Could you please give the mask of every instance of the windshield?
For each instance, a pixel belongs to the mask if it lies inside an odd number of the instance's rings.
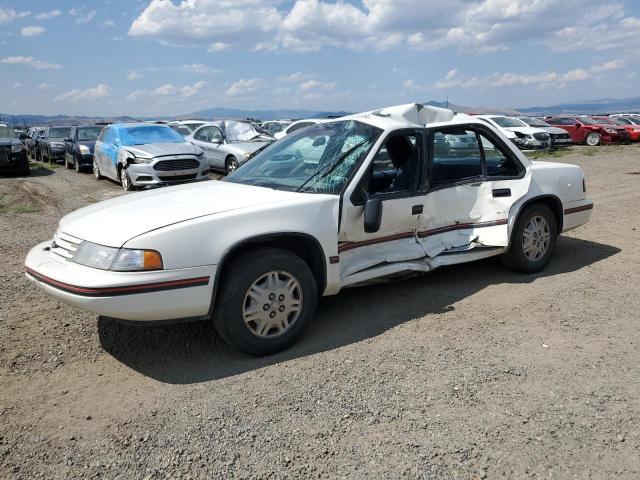
[[[183,136],[187,136],[191,135],[192,132],[187,126],[183,125],[177,125],[173,124],[175,125],[170,125],[170,127]]]
[[[78,141],[95,141],[100,133],[103,127],[79,127],[77,133]]]
[[[225,135],[227,142],[244,142],[249,141],[258,137],[262,134],[255,130],[251,124],[242,122],[230,121],[226,121],[224,124]]]
[[[250,185],[262,186],[279,190],[298,191],[332,194],[340,194],[360,161],[364,159],[382,132],[380,129],[357,121],[341,121],[316,125],[292,134],[270,145],[227,177],[226,181]]]
[[[581,123],[589,125],[597,125],[603,123],[600,121],[596,121],[590,118],[586,117],[579,117],[578,119]]]
[[[506,128],[519,127],[523,127],[524,125],[519,120],[511,118],[505,117],[491,117],[491,121],[492,120],[501,127]]]
[[[121,142],[123,146],[129,146],[159,143],[182,143],[185,141],[183,137],[170,127],[163,125],[142,125],[138,126],[122,128],[119,133]]]
[[[49,130],[49,138],[69,138],[70,136],[71,128],[69,127],[54,127]]]
[[[615,123],[612,119],[608,118],[596,118],[594,119],[597,123],[602,124],[615,124]]]
[[[16,138],[14,131],[10,128],[8,126],[0,125],[0,138]]]
[[[520,118],[520,120],[533,127],[547,127],[550,126],[546,123],[540,120],[532,118]]]

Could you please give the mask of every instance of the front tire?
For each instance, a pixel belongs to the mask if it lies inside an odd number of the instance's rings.
[[[536,273],[542,271],[550,261],[556,243],[558,232],[557,220],[549,207],[540,203],[536,203],[527,207],[519,216],[513,231],[509,250],[501,256],[502,263],[512,270],[523,273]]]
[[[80,166],[80,162],[78,158],[79,157],[75,157],[74,170],[75,168],[76,173],[81,173],[82,171],[82,167]]]
[[[119,174],[120,180],[121,185],[124,191],[130,191],[134,190],[134,187],[131,181],[130,177],[126,168],[122,167],[121,166]]]
[[[93,167],[93,173],[96,180],[102,180],[103,178],[103,177],[100,171],[99,167],[97,163],[94,158]]]
[[[597,133],[589,133],[585,139],[585,143],[589,146],[596,146],[600,144],[601,140],[601,135]]]
[[[308,265],[299,257],[288,251],[274,248],[266,248],[251,251],[235,259],[226,267],[222,277],[213,319],[216,330],[226,342],[251,355],[268,355],[277,353],[291,346],[298,339],[307,323],[314,315],[317,303],[318,293],[316,280]]]

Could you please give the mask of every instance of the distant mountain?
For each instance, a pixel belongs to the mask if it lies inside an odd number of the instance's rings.
[[[318,111],[302,109],[248,110],[216,107],[191,113],[187,115],[169,116],[145,117],[117,116],[113,117],[95,116],[79,116],[57,115],[50,116],[38,115],[13,115],[0,113],[0,120],[16,126],[49,125],[91,125],[98,121],[115,122],[128,122],[161,119],[165,120],[180,119],[201,119],[208,120],[228,118],[240,119],[251,118],[263,120],[286,119],[319,118],[333,117],[349,115],[347,111]],[[443,108],[449,108],[457,112],[474,113],[489,113],[513,115],[522,114],[530,115],[575,114],[600,114],[622,112],[640,112],[640,97],[620,99],[601,99],[539,107],[528,107],[516,108],[479,106],[471,107],[458,105],[444,101],[431,100],[422,104]]]
[[[97,122],[130,122],[139,120],[129,116],[109,117],[77,116],[59,115],[50,116],[40,115],[13,115],[0,113],[0,121],[6,122],[17,127],[37,125],[37,126],[52,125],[91,125]]]
[[[217,107],[198,111],[188,115],[182,115],[175,118],[182,119],[192,118],[195,119],[227,119],[231,118],[240,119],[248,118],[259,119],[263,121],[269,120],[286,119],[321,118],[349,115],[351,113],[344,111],[316,111],[301,109],[258,110],[252,110],[234,109]]]
[[[640,97],[634,97],[623,99],[609,99],[588,100],[583,102],[569,103],[543,107],[534,107],[518,108],[519,111],[527,114],[534,115],[569,114],[584,114],[640,112]]]

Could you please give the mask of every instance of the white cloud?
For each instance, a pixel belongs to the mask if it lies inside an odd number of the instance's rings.
[[[145,75],[141,73],[136,71],[132,71],[127,74],[126,79],[131,82],[134,81],[140,80],[146,78],[146,76]]]
[[[595,65],[587,69],[581,68],[573,69],[563,73],[553,72],[545,72],[529,74],[504,73],[498,72],[482,77],[475,76],[468,78],[460,76],[457,69],[450,70],[445,77],[433,86],[437,89],[466,88],[492,88],[518,85],[523,86],[536,85],[540,88],[546,88],[554,85],[558,88],[563,88],[569,83],[585,81],[593,78],[597,75],[624,67],[624,61],[617,59],[599,65]]]
[[[115,22],[111,20],[106,20],[100,23],[101,28],[102,27],[107,28],[111,28],[115,26]]]
[[[263,90],[266,86],[266,82],[262,79],[259,78],[247,79],[244,78],[234,83],[226,90],[225,95],[229,97],[251,97]]]
[[[231,47],[228,43],[220,42],[213,42],[208,48],[209,53],[210,52],[216,52],[223,51]]]
[[[45,82],[41,82],[36,88],[40,91],[45,91],[50,89],[54,86],[52,84]]]
[[[107,84],[99,84],[97,86],[83,90],[79,89],[74,89],[59,95],[53,99],[58,102],[68,102],[75,103],[95,100],[109,95],[112,89]]]
[[[289,75],[278,77],[277,82],[283,84],[291,84],[304,82],[313,79],[318,76],[315,74],[307,74],[300,72],[296,72]]]
[[[46,12],[42,12],[33,17],[37,20],[46,20],[61,16],[61,11],[59,10],[51,10],[53,11]]]
[[[332,90],[336,87],[337,83],[327,83],[312,79],[302,83],[297,88],[302,91],[321,90]]]
[[[21,65],[25,65],[33,68],[42,70],[51,69],[58,69],[62,68],[62,65],[50,63],[38,60],[33,57],[29,56],[11,56],[2,59],[1,62],[7,64]]]
[[[13,9],[8,9],[0,7],[0,25],[9,23],[16,19],[23,18],[28,16],[32,13],[29,11],[18,12]]]
[[[222,72],[222,70],[213,68],[202,64],[195,63],[191,64],[185,64],[179,69],[183,72],[198,74],[218,74]]]
[[[15,82],[13,85],[13,87],[17,89],[22,87],[23,85],[23,84],[19,82]]]
[[[28,26],[21,29],[21,35],[24,37],[33,37],[38,36],[45,32],[45,28],[40,26]]]
[[[191,85],[177,86],[173,84],[165,84],[152,90],[136,90],[127,97],[127,101],[133,102],[148,98],[167,98],[171,100],[181,101],[189,99],[199,94],[208,84],[204,81],[199,81]]]
[[[79,8],[73,8],[68,12],[72,16],[77,16],[75,24],[88,24],[94,19],[97,14],[97,10],[86,10],[86,6]]]
[[[452,48],[471,53],[484,53],[502,51],[524,42],[536,45],[548,43],[553,48],[560,49],[564,38],[572,38],[574,47],[582,44],[578,39],[595,29],[603,30],[613,26],[626,32],[625,38],[637,33],[637,18],[625,17],[624,6],[619,0],[451,0],[444,2],[417,0],[363,0],[354,5],[343,1],[315,0],[184,0],[178,3],[166,0],[152,0],[131,25],[128,35],[155,39],[168,44],[206,44],[212,52],[238,45],[252,51],[271,51],[279,49],[303,52],[331,48],[367,49],[384,50],[406,48],[425,51],[443,48]],[[609,32],[608,36],[615,38],[619,33]]]

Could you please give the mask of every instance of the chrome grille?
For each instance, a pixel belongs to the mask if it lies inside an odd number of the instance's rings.
[[[71,260],[73,257],[78,247],[82,240],[76,238],[61,232],[56,232],[53,238],[50,251],[54,258],[66,260]]]
[[[169,171],[184,170],[197,169],[200,165],[198,161],[193,159],[177,159],[173,160],[167,160],[158,162],[154,165],[154,169],[158,171]]]

